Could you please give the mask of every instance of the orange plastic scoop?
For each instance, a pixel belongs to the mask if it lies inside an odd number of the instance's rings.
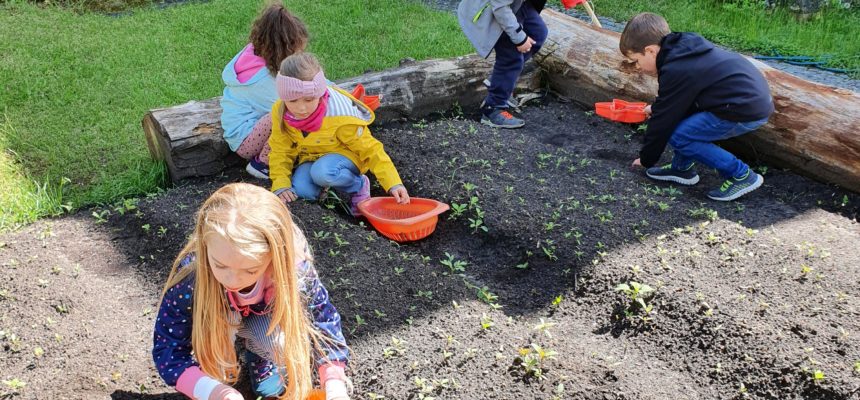
[[[450,205],[435,200],[422,198],[411,198],[409,204],[398,204],[393,197],[373,197],[358,204],[359,211],[367,218],[371,225],[383,235],[397,242],[415,241],[427,237],[435,230],[438,220],[438,215],[448,210]]]
[[[326,398],[326,392],[320,389],[313,389],[307,398],[307,400],[325,400]]]
[[[595,110],[597,114],[601,116],[617,122],[628,123],[641,123],[647,119],[647,114],[643,111],[647,104],[643,102],[629,102],[613,98],[613,102],[605,102],[595,103]]]

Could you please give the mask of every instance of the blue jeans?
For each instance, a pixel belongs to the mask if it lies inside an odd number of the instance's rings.
[[[339,154],[331,153],[323,156],[315,161],[302,163],[295,169],[292,175],[292,189],[298,197],[308,200],[317,200],[323,188],[329,187],[347,194],[357,193],[362,187],[361,173],[351,160]]]
[[[686,170],[696,161],[709,167],[716,169],[724,178],[743,177],[749,169],[748,165],[741,161],[735,156],[712,142],[722,140],[742,135],[758,128],[767,122],[767,118],[750,122],[735,122],[722,119],[709,112],[699,112],[683,120],[677,127],[670,137],[669,143],[675,151],[672,161],[672,169]]]
[[[529,1],[525,1],[517,12],[516,16],[527,36],[535,41],[528,53],[520,53],[507,34],[503,32],[494,47],[496,58],[490,80],[490,85],[485,103],[486,106],[499,107],[504,106],[511,95],[526,61],[539,51],[547,36],[548,30],[540,15],[530,3]]]

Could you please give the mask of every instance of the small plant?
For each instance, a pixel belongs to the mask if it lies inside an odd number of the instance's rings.
[[[545,349],[537,344],[533,343],[529,347],[518,349],[519,357],[515,358],[515,363],[518,363],[518,367],[522,369],[523,373],[527,376],[531,376],[540,380],[543,379],[546,369],[545,363],[550,359],[554,359],[557,354],[556,352],[548,349]]]
[[[449,268],[450,272],[455,274],[457,273],[461,273],[465,272],[465,268],[468,264],[468,262],[460,260],[455,259],[455,257],[447,252],[445,252],[447,259],[443,260],[439,260],[441,264]]]
[[[718,217],[717,211],[710,209],[706,207],[701,207],[694,209],[688,209],[688,215],[694,218],[701,219],[706,219],[711,222],[715,221]]]
[[[560,305],[563,300],[563,295],[559,294],[559,295],[555,297],[551,303],[551,307],[556,308]]]
[[[93,211],[91,215],[96,219],[96,224],[99,224],[107,222],[107,218],[110,214],[109,210],[106,209],[99,212],[95,211]]]
[[[480,321],[481,329],[483,330],[487,330],[494,326],[495,325],[491,317],[490,317],[485,313],[483,313]]]
[[[10,380],[3,380],[2,383],[11,389],[15,392],[16,392],[25,387],[26,383],[22,381],[17,378],[14,378]]]
[[[558,324],[556,323],[548,322],[546,321],[542,318],[540,318],[540,323],[536,325],[533,329],[542,332],[549,338],[553,337],[550,333],[549,328],[550,328]]]
[[[654,289],[647,285],[632,281],[628,283],[622,283],[616,286],[615,290],[621,292],[627,297],[630,302],[624,312],[626,318],[630,320],[635,319],[642,323],[650,322],[653,318],[653,305],[647,302],[653,297]]]
[[[477,290],[477,295],[478,299],[485,302],[489,304],[493,304],[497,302],[498,296],[491,292],[488,287],[484,286]]]
[[[387,359],[396,356],[403,356],[405,353],[407,348],[406,347],[407,342],[392,336],[391,345],[383,349],[383,357]]]
[[[452,201],[451,208],[451,213],[448,218],[450,220],[454,220],[463,215],[463,213],[467,210],[468,204],[462,203],[453,203]]]

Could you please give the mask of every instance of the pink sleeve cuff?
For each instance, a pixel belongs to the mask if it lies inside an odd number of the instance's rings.
[[[324,363],[319,367],[318,372],[320,379],[320,383],[323,388],[326,382],[331,379],[337,379],[342,381],[346,381],[347,379],[345,371],[346,365],[345,363],[338,361]]]
[[[178,379],[176,387],[177,391],[184,394],[190,398],[194,398],[194,390],[196,383],[203,377],[207,375],[200,370],[198,366],[193,366],[188,368],[182,373]]]

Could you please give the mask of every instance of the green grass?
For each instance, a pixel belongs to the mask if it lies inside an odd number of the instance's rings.
[[[250,24],[261,7],[261,2],[245,0],[217,0],[160,9],[135,9],[130,15],[119,18],[52,7],[39,7],[18,1],[0,4],[0,146],[0,230],[6,230],[65,209],[112,201],[153,191],[166,184],[164,166],[149,159],[140,122],[146,110],[220,95],[223,88],[220,79],[222,67],[245,45]],[[396,65],[404,56],[419,59],[455,56],[473,51],[450,14],[430,10],[418,3],[404,0],[287,1],[287,5],[306,21],[312,36],[310,50],[320,55],[329,78],[334,80]]]
[[[771,56],[773,49],[784,55],[800,55],[818,57],[828,55],[833,57],[830,66],[851,69],[860,69],[860,9],[847,10],[831,7],[825,8],[817,15],[806,21],[800,21],[790,12],[783,9],[766,10],[761,2],[750,0],[727,1],[707,0],[694,1],[676,0],[632,0],[626,1],[604,0],[594,0],[596,14],[624,22],[640,12],[649,11],[665,16],[673,31],[689,31],[699,33],[713,41],[737,50]]]

